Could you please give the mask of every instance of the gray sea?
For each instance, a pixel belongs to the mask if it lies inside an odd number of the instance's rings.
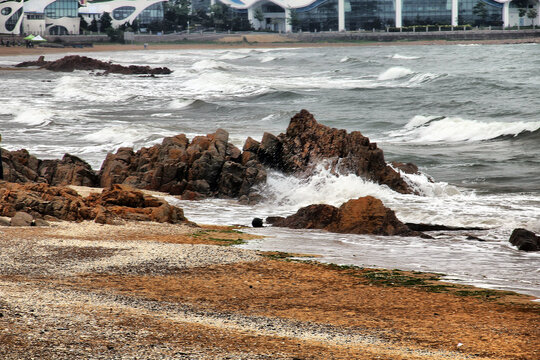
[[[520,252],[507,241],[513,229],[521,226],[540,234],[540,44],[494,45],[408,45],[316,48],[139,51],[87,53],[92,57],[117,63],[165,66],[175,71],[172,75],[153,78],[121,75],[97,76],[93,72],[55,73],[43,71],[0,71],[0,129],[3,147],[9,150],[25,148],[41,159],[60,158],[65,152],[79,156],[98,170],[107,153],[125,145],[137,149],[161,142],[162,137],[185,133],[190,137],[226,128],[233,143],[240,147],[248,136],[260,140],[264,132],[283,133],[291,117],[302,108],[311,111],[319,122],[332,127],[361,131],[384,150],[387,161],[414,162],[423,173],[407,179],[422,195],[403,195],[352,175],[335,177],[321,166],[310,179],[300,179],[271,171],[268,182],[261,190],[266,200],[255,206],[246,206],[224,199],[189,202],[166,197],[171,202],[183,207],[188,218],[194,222],[249,225],[253,217],[293,214],[299,207],[319,202],[338,205],[352,198],[368,195],[379,197],[403,221],[481,227],[487,230],[459,232],[434,232],[435,239],[346,235],[312,231],[264,228],[251,231],[267,237],[241,246],[250,249],[278,250],[322,255],[321,261],[364,266],[442,272],[448,280],[491,288],[512,290],[540,297],[540,253]],[[9,66],[35,57],[0,57],[0,67]],[[486,241],[466,240],[470,234]],[[51,61],[64,55],[49,55]]]

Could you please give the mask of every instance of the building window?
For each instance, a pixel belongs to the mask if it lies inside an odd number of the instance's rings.
[[[6,30],[11,31],[13,31],[18,22],[19,18],[21,17],[23,13],[23,9],[21,8],[16,12],[7,20],[5,24]]]
[[[57,0],[46,7],[44,11],[46,17],[56,19],[64,17],[78,17],[78,0]]]
[[[49,34],[52,35],[68,35],[69,33],[67,29],[63,26],[57,25],[53,26],[49,29]]]
[[[112,15],[115,20],[122,20],[126,18],[132,14],[135,10],[135,7],[129,6],[122,6],[124,7],[120,7],[113,10]]]
[[[147,25],[155,21],[162,21],[163,19],[163,3],[161,2],[152,5],[143,10],[138,16],[137,19],[140,25]]]
[[[13,10],[9,7],[6,7],[2,9],[1,12],[2,15],[9,15],[12,11]]]
[[[27,14],[26,17],[28,20],[39,20],[44,18],[43,15],[44,14]]]

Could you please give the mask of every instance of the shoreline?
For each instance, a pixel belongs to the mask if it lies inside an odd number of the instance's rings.
[[[81,54],[93,52],[135,51],[171,50],[216,50],[262,48],[268,49],[277,48],[311,48],[373,46],[409,46],[420,45],[424,46],[435,45],[465,45],[469,44],[492,45],[533,43],[540,44],[540,38],[505,39],[491,40],[433,40],[399,41],[382,42],[372,41],[347,41],[325,42],[298,42],[285,38],[284,39],[266,38],[260,36],[249,42],[242,42],[240,35],[238,39],[234,38],[226,38],[222,41],[206,42],[160,43],[149,43],[146,50],[143,44],[94,44],[93,47],[75,48],[71,47],[57,48],[42,47],[28,48],[23,46],[9,47],[0,47],[0,57],[17,56],[38,56],[52,54],[60,54],[64,53]]]
[[[302,255],[248,250],[227,246],[253,237],[231,227],[205,226],[198,228],[166,224],[128,222],[123,225],[101,225],[90,222],[76,223],[60,222],[44,228],[0,228],[0,256],[4,261],[0,284],[3,294],[0,305],[5,330],[0,333],[0,352],[6,360],[24,357],[65,358],[173,358],[179,354],[191,359],[290,359],[294,358],[313,359],[331,358],[350,359],[469,359],[537,359],[540,347],[540,333],[536,325],[540,320],[540,304],[530,302],[527,296],[445,283],[437,280],[434,274],[339,266],[302,260]]]

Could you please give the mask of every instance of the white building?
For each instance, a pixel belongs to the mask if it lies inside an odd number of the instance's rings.
[[[19,34],[21,25],[23,18],[23,0],[9,0],[7,1],[0,1],[0,34]]]

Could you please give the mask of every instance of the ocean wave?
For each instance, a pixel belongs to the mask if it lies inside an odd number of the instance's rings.
[[[423,116],[417,115],[410,120],[402,129],[388,133],[389,137],[393,140],[412,142],[452,142],[475,141],[482,141],[495,139],[514,138],[518,136],[526,136],[531,133],[535,137],[540,127],[540,121],[532,122],[487,122],[463,119],[458,117],[445,117]]]
[[[259,85],[249,79],[245,81],[238,77],[234,77],[224,73],[204,73],[199,76],[188,80],[183,83],[183,86],[194,95],[198,95],[203,97],[222,96],[251,96],[261,94],[266,92],[269,90],[267,87]]]
[[[249,57],[249,55],[245,54],[240,54],[236,52],[227,52],[219,57],[218,59],[221,60],[234,60],[243,59]]]
[[[215,70],[226,71],[231,70],[232,66],[228,64],[223,62],[210,59],[206,59],[195,62],[191,67],[191,69],[200,72],[208,70]]]
[[[201,100],[189,99],[174,99],[168,104],[168,108],[177,110],[182,109],[188,108],[190,107],[198,101],[200,101]]]
[[[394,80],[406,77],[413,74],[414,72],[410,69],[403,67],[398,67],[392,67],[386,70],[380,74],[378,75],[377,80],[382,81]]]
[[[267,57],[263,57],[260,61],[261,63],[265,63],[275,61],[281,60],[284,58],[280,57],[270,56],[265,56]]]
[[[417,56],[411,56],[401,55],[396,53],[395,55],[389,56],[390,58],[400,60],[416,60],[421,58]]]
[[[52,121],[52,117],[55,116],[53,112],[47,109],[41,108],[26,108],[15,115],[13,121],[19,123],[25,124],[32,127],[43,126],[49,125]]]
[[[121,89],[116,86],[114,81],[102,77],[98,81],[96,78],[67,75],[61,77],[52,91],[54,98],[62,100],[82,100],[92,102],[116,102],[129,99],[131,97],[135,96],[130,89],[121,88]]]

